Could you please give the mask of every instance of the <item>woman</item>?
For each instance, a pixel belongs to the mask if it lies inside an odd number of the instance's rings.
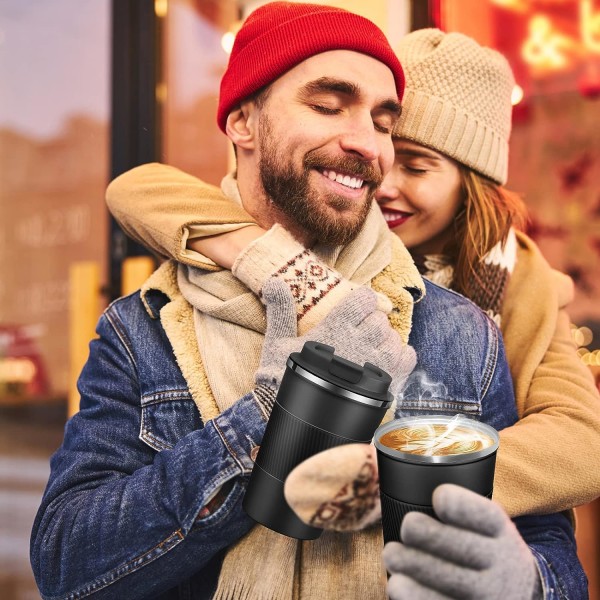
[[[465,294],[495,318],[501,328],[513,379],[520,422],[501,432],[494,495],[510,516],[560,511],[588,502],[600,495],[600,402],[590,373],[575,354],[565,307],[574,295],[571,279],[552,270],[531,240],[514,229],[524,221],[524,211],[518,199],[502,187],[506,180],[511,114],[512,73],[504,57],[460,34],[445,34],[438,30],[420,30],[406,36],[397,49],[407,77],[403,114],[394,131],[396,163],[377,196],[390,229],[401,237],[425,276]],[[226,199],[217,189],[170,167],[155,164],[139,167],[117,178],[108,188],[107,199],[112,213],[132,237],[164,256],[207,269],[232,268],[239,271],[257,256],[266,257],[277,248],[277,261],[285,260],[288,245],[295,245],[277,226],[266,234],[240,206]],[[276,271],[275,260],[263,272],[264,278]],[[226,178],[225,187],[235,184]]]

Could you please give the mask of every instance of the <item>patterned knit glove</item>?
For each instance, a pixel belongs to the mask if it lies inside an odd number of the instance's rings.
[[[266,309],[267,326],[261,360],[255,376],[256,387],[255,395],[266,419],[269,416],[290,354],[301,350],[306,341],[316,341],[334,347],[337,355],[361,365],[368,361],[389,373],[393,381],[391,388],[393,393],[402,386],[415,366],[416,358],[414,350],[403,342],[398,333],[391,327],[385,313],[377,308],[376,294],[370,289],[362,287],[351,292],[315,327],[303,336],[297,337],[296,303],[288,286],[280,278],[272,278],[263,287],[262,296]]]
[[[274,278],[279,279],[287,285],[295,302],[297,321],[297,335],[304,335],[321,321],[331,309],[359,285],[346,279],[311,251],[305,248],[286,230],[276,223],[271,229],[248,245],[238,256],[232,267],[232,273],[259,297],[264,293],[263,284]],[[390,311],[391,307],[389,299],[381,294],[377,294],[379,309]]]
[[[345,445],[326,450],[311,457],[292,470],[285,482],[284,492],[287,502],[301,520],[312,526],[335,531],[353,531],[363,529],[377,522],[381,516],[378,473],[375,448],[371,445],[358,443]]]
[[[444,599],[535,600],[542,597],[542,587],[535,559],[513,523],[497,503],[459,486],[447,484],[438,487],[433,493],[433,505],[440,522],[423,513],[411,512],[404,518],[401,529],[402,544],[393,541],[386,545],[383,554],[384,562],[391,576],[388,582],[388,595],[391,600],[440,600]]]

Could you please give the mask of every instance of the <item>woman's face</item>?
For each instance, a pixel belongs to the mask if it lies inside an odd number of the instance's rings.
[[[391,230],[398,235],[411,252],[419,254],[430,254],[441,253],[445,245],[452,237],[454,218],[463,205],[461,189],[460,170],[456,162],[435,151],[413,142],[401,139],[394,139],[395,161],[392,169],[385,178],[376,195],[377,200]]]

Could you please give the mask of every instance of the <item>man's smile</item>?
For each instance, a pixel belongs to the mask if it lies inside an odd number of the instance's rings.
[[[333,181],[335,181],[345,186],[355,189],[361,188],[364,182],[364,180],[355,176],[350,175],[337,172],[333,170],[328,169],[324,169],[322,172],[323,175]]]
[[[341,199],[351,200],[353,202],[362,199],[369,190],[368,182],[354,174],[346,173],[332,169],[316,168],[315,171],[322,177],[321,180],[328,191]]]

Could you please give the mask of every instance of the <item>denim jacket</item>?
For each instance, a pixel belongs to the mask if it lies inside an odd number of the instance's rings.
[[[63,444],[51,459],[51,475],[32,530],[31,563],[40,590],[45,600],[88,597],[132,600],[136,598],[210,598],[214,591],[225,551],[255,524],[240,507],[252,465],[251,450],[260,444],[266,425],[251,393],[214,419],[203,423],[162,326],[160,310],[172,300],[160,292],[146,294],[147,310],[139,292],[113,302],[101,317],[97,328],[98,338],[91,342],[89,359],[79,378],[80,410],[66,425]],[[427,295],[415,305],[410,342],[418,354],[417,376],[410,380],[398,405],[398,414],[462,412],[500,429],[517,421],[511,380],[499,331],[475,305],[457,294],[427,283]],[[572,528],[563,514],[519,518],[514,520],[537,560],[546,599],[587,599],[587,581],[577,558]],[[212,513],[206,507],[219,488],[226,490],[225,498]]]

